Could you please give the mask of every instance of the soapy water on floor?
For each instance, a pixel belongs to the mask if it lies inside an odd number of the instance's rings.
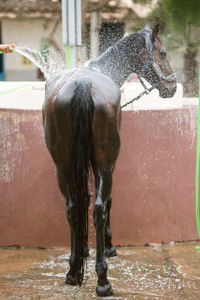
[[[108,264],[108,278],[112,285],[115,295],[107,298],[111,300],[117,300],[146,299],[154,300],[161,299],[200,299],[200,251],[195,250],[195,243],[186,243],[188,244],[154,245],[143,247],[121,247],[117,248],[118,256],[107,260]],[[34,249],[9,249],[0,249],[0,299],[62,299],[73,300],[78,299],[99,299],[96,295],[95,291],[97,278],[95,270],[95,249],[90,249],[90,256],[87,260],[87,266],[84,281],[82,287],[65,285],[65,277],[68,270],[69,257],[70,249],[48,249],[44,250]]]

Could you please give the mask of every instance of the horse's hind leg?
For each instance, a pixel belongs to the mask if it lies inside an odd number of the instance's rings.
[[[98,296],[107,296],[114,295],[110,284],[107,278],[107,266],[105,254],[105,227],[107,215],[107,202],[111,192],[112,182],[112,171],[102,171],[95,174],[95,178],[96,192],[97,193],[94,210],[94,219],[96,230],[96,270],[98,278],[98,283],[96,291]]]
[[[69,167],[65,166],[66,165],[62,165],[58,167],[57,168],[57,175],[59,187],[66,200],[66,213],[68,221],[70,226],[71,246],[70,265],[70,269],[66,276],[66,284],[74,285],[78,285],[80,281],[79,266],[79,242],[77,239],[75,232],[75,226],[76,226],[75,222],[76,218],[75,209],[75,205],[70,194],[69,183],[70,185],[70,178],[71,176],[69,171]]]
[[[115,248],[112,243],[112,235],[110,225],[110,212],[112,201],[112,196],[110,196],[107,202],[107,218],[105,228],[105,253],[106,257],[112,257],[117,256],[117,253]]]

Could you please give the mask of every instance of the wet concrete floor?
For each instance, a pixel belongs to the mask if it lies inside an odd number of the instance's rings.
[[[182,299],[195,300],[200,299],[200,250],[195,249],[196,243],[186,243],[184,244],[156,245],[141,247],[121,247],[117,248],[118,256],[107,260],[108,264],[108,275],[114,291],[115,295],[106,299],[120,300],[145,299],[153,300],[159,299]],[[64,285],[66,271],[68,270],[69,253],[69,249],[28,249],[0,248],[0,299],[4,300],[11,299],[29,299],[33,300],[40,299],[61,299],[70,300],[81,299],[85,300],[94,299],[99,299],[95,293],[96,284],[95,261],[95,249],[90,249],[90,256],[87,260],[87,278],[84,282],[82,288]]]

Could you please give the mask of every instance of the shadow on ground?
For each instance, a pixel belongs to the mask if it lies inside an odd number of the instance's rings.
[[[114,290],[115,295],[107,299],[115,299],[126,300],[139,299],[143,300],[148,299],[152,300],[161,299],[182,299],[195,300],[200,299],[200,250],[195,250],[196,243],[188,243],[184,244],[157,245],[142,247],[121,247],[117,249],[118,253],[118,257],[108,259],[108,275]],[[29,300],[44,299],[86,300],[93,299],[97,299],[95,292],[96,285],[95,260],[95,249],[90,249],[90,256],[87,261],[87,267],[86,278],[81,288],[77,287],[67,286],[64,284],[66,271],[68,270],[69,253],[69,249],[20,249],[8,248],[6,249],[0,249],[0,299],[25,299]]]

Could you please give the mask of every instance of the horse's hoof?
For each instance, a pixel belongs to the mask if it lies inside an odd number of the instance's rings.
[[[72,286],[78,285],[77,278],[68,273],[66,276],[65,284],[68,285],[74,285]]]
[[[111,286],[109,282],[108,284],[107,284],[103,286],[98,285],[96,289],[96,292],[97,296],[102,297],[104,297],[113,296],[114,294]]]
[[[105,256],[108,257],[113,257],[117,256],[117,254],[116,250],[114,246],[110,247],[112,248],[105,248]]]

